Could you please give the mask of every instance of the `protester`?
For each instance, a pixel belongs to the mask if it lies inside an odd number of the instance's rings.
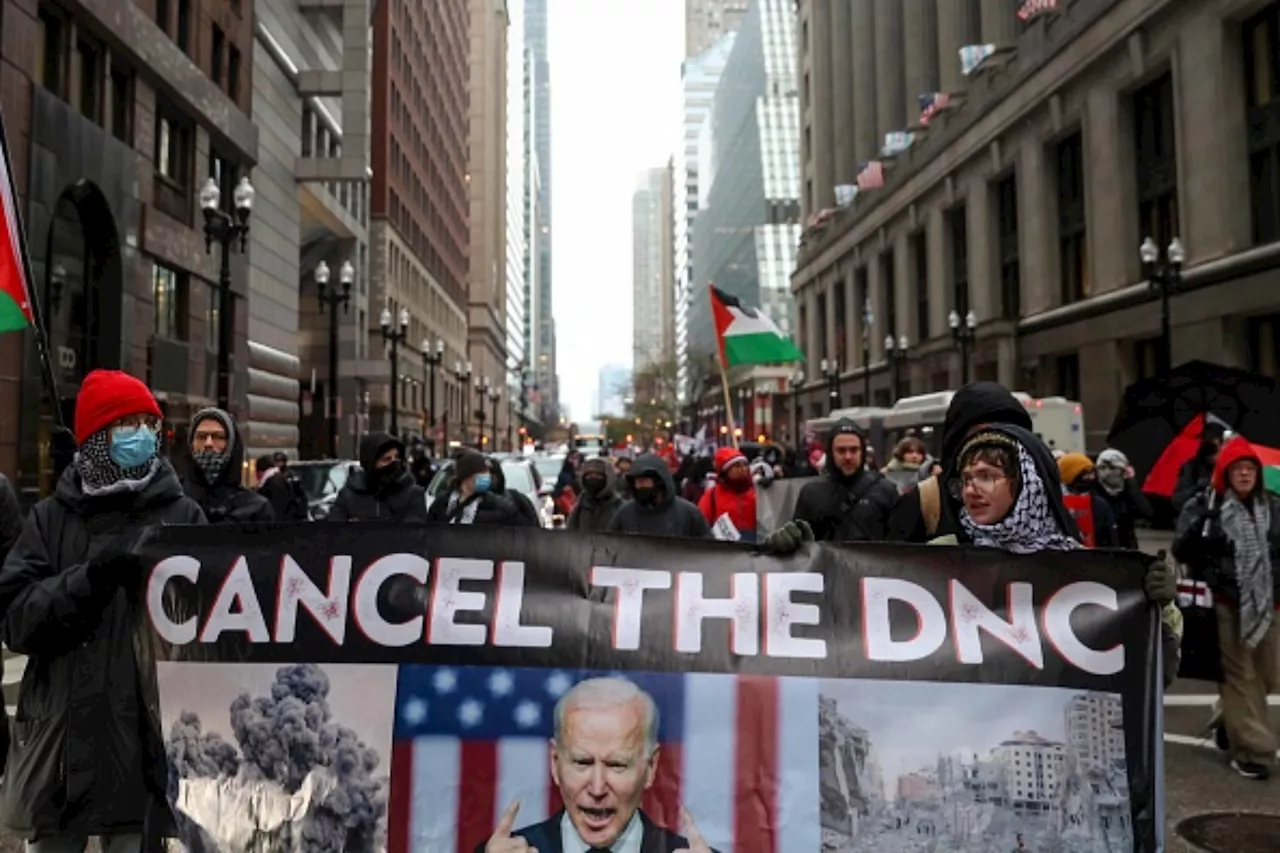
[[[492,457],[488,457],[486,463],[490,473],[490,490],[494,495],[504,497],[511,501],[518,513],[520,521],[519,526],[530,526],[541,527],[542,523],[540,515],[528,496],[518,491],[506,487],[505,475],[501,461]]]
[[[1125,455],[1117,449],[1109,448],[1098,455],[1096,466],[1098,493],[1108,502],[1116,521],[1118,547],[1137,550],[1139,546],[1136,530],[1136,520],[1149,520],[1153,514],[1153,507],[1139,487],[1133,469]]]
[[[882,473],[887,473],[895,471],[904,471],[917,472],[924,463],[928,456],[928,451],[925,443],[915,436],[908,436],[899,441],[895,448],[891,459],[884,469]]]
[[[705,490],[699,502],[698,507],[703,517],[713,530],[722,516],[728,516],[727,521],[738,534],[737,541],[753,543],[757,540],[756,518],[757,506],[756,485],[746,457],[738,450],[732,447],[721,447],[715,453],[716,483]]]
[[[965,385],[955,392],[944,420],[941,462],[944,474],[924,481],[899,497],[891,514],[887,540],[925,543],[936,536],[959,533],[960,502],[942,481],[954,473],[957,453],[967,437],[980,429],[993,424],[1009,424],[1032,430],[1031,418],[1025,407],[1003,385],[988,381],[977,381]]]
[[[94,370],[85,376],[75,405],[75,435],[80,449],[50,496],[35,505],[0,572],[1,635],[9,650],[28,657],[3,786],[3,819],[10,830],[27,838],[30,853],[84,851],[90,836],[98,836],[109,853],[140,852],[144,827],[168,814],[165,798],[167,776],[160,722],[142,700],[134,649],[135,601],[144,565],[129,550],[132,529],[161,524],[202,524],[206,520],[198,505],[184,494],[176,472],[157,452],[162,410],[143,382],[120,371]]]
[[[1223,677],[1219,690],[1232,769],[1248,779],[1266,780],[1271,775],[1279,741],[1270,721],[1267,696],[1280,688],[1280,620],[1275,616],[1280,592],[1280,499],[1266,490],[1258,454],[1244,437],[1232,438],[1216,456],[1210,492],[1193,495],[1184,506],[1178,520],[1173,547],[1174,556],[1202,576],[1214,594]]]
[[[386,521],[419,522],[427,520],[425,490],[415,482],[404,458],[405,447],[400,440],[385,432],[370,432],[359,443],[360,467],[353,470],[338,495],[326,519],[330,521]]]
[[[276,516],[267,498],[241,484],[244,449],[236,424],[228,413],[219,408],[205,408],[193,417],[189,450],[190,473],[182,482],[184,493],[199,505],[210,523],[234,523],[273,520]]]
[[[898,489],[878,471],[865,465],[866,436],[853,420],[842,418],[836,423],[827,437],[825,448],[826,466],[823,476],[801,488],[794,512],[794,519],[806,521],[817,540],[834,542],[879,541],[884,539],[890,513],[898,496]]]
[[[1215,469],[1216,458],[1223,444],[1226,429],[1221,423],[1214,421],[1207,421],[1201,432],[1201,440],[1195,455],[1181,466],[1171,498],[1174,511],[1179,514],[1190,499],[1210,488]]]
[[[582,461],[582,456],[577,450],[571,450],[566,456],[553,488],[551,496],[557,511],[560,515],[566,516],[570,514],[577,500],[579,491],[578,474]]]
[[[424,489],[428,487],[435,474],[435,466],[432,460],[432,454],[429,446],[420,439],[416,437],[412,440],[408,455],[409,469],[416,483]]]
[[[584,461],[581,478],[583,493],[568,518],[566,526],[569,531],[590,532],[604,532],[618,510],[624,504],[624,498],[618,494],[614,467],[606,459],[595,458]]]
[[[434,499],[427,513],[427,521],[453,524],[511,526],[528,526],[528,522],[510,497],[496,494],[492,491],[493,480],[486,458],[477,451],[464,448],[456,454],[448,497]]]
[[[637,458],[627,476],[629,488],[633,498],[620,507],[607,527],[607,532],[614,532],[697,538],[709,538],[711,534],[709,526],[696,506],[675,493],[674,479],[667,463],[655,454],[646,453]]]
[[[614,468],[616,475],[614,479],[615,486],[615,490],[620,497],[625,500],[630,499],[628,479],[626,475],[631,470],[633,462],[632,457],[624,455],[617,458],[614,464]]]
[[[1062,483],[1067,493],[1068,508],[1072,511],[1085,544],[1097,548],[1120,547],[1115,517],[1107,500],[1098,492],[1097,473],[1093,462],[1086,454],[1070,452],[1056,459]]]
[[[259,457],[255,463],[255,472],[257,479],[257,492],[268,501],[277,520],[286,521],[309,520],[309,502],[300,481],[287,467],[287,458],[278,453],[276,456],[266,455]]]

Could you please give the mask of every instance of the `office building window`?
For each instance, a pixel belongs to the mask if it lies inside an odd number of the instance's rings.
[[[931,337],[928,248],[927,232],[921,231],[916,233],[910,238],[915,295],[916,313],[916,333],[917,343],[928,341]]]
[[[1001,314],[1006,319],[1017,319],[1020,315],[1020,266],[1017,191],[1016,176],[1011,174],[997,183],[997,212],[1000,261],[1000,280]]]
[[[1280,4],[1274,4],[1244,23],[1243,27],[1245,62],[1247,121],[1247,144],[1249,155],[1253,240],[1256,245],[1280,240]]]
[[[184,274],[155,262],[153,269],[153,300],[155,312],[154,334],[158,337],[174,340],[185,340],[185,298],[186,278]]]
[[[66,98],[63,70],[64,54],[66,43],[66,26],[63,17],[51,8],[41,5],[38,16],[40,34],[37,43],[38,54],[35,65],[39,84],[60,98]]]
[[[834,291],[835,332],[836,336],[835,349],[835,356],[841,364],[846,364],[847,333],[846,320],[847,316],[846,293],[845,281],[837,281]]]
[[[1056,159],[1057,163],[1059,232],[1060,294],[1062,304],[1069,304],[1088,297],[1091,290],[1086,239],[1086,220],[1084,186],[1084,169],[1082,135],[1078,132],[1058,144]]]
[[[215,83],[221,87],[223,80],[223,66],[225,47],[225,36],[221,28],[214,24],[211,29],[210,77]]]
[[[179,48],[185,53],[190,53],[191,41],[191,17],[190,0],[177,0],[177,17],[176,42]]]
[[[869,347],[871,330],[866,327],[863,322],[864,311],[870,297],[869,286],[869,278],[866,266],[858,268],[855,272],[853,297],[855,309],[857,313],[857,327],[861,330],[863,351],[867,351]]]
[[[882,306],[885,334],[892,334],[896,337],[900,333],[897,326],[896,303],[896,292],[895,259],[894,253],[891,249],[880,256],[880,270],[882,289]]]
[[[948,231],[950,244],[952,287],[952,308],[963,318],[969,310],[969,279],[967,249],[967,209],[963,205],[948,211],[947,216]]]
[[[76,53],[79,65],[79,91],[78,95],[80,112],[86,118],[96,123],[101,123],[102,117],[101,107],[103,66],[102,61],[103,53],[100,47],[91,40],[82,36],[78,41]]]
[[[238,101],[241,67],[241,53],[235,46],[230,46],[228,50],[226,90],[229,95],[234,101]]]
[[[828,317],[828,309],[826,296],[823,292],[816,296],[815,302],[817,315],[818,335],[820,343],[819,350],[820,358],[829,358],[832,354],[829,350],[829,343],[826,332]]]
[[[1080,373],[1079,358],[1077,352],[1065,355],[1056,358],[1056,392],[1068,400],[1080,401]]]
[[[157,24],[167,35],[170,31],[170,25],[171,13],[169,0],[156,0],[156,8],[155,19]]]
[[[180,118],[176,112],[164,107],[157,107],[157,120],[155,160],[156,172],[174,185],[185,188],[189,182],[193,137],[190,125]]]
[[[133,101],[134,91],[132,70],[113,62],[111,69],[111,131],[116,138],[131,144],[133,133]]]
[[[1172,76],[1167,73],[1133,94],[1133,107],[1135,142],[1137,194],[1139,209],[1139,230],[1135,243],[1151,236],[1158,246],[1165,247],[1178,233],[1176,138]]]

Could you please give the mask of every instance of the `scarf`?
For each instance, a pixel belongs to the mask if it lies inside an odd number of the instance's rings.
[[[1118,495],[1125,490],[1125,470],[1129,464],[1128,459],[1121,451],[1109,448],[1100,453],[1097,459],[1096,468],[1099,483],[1107,494],[1113,497]]]
[[[108,430],[101,430],[88,438],[79,448],[72,462],[81,479],[81,490],[86,496],[95,497],[124,492],[141,492],[151,481],[160,467],[160,458],[154,455],[146,464],[124,470],[110,458],[110,439]]]
[[[477,493],[463,499],[459,491],[455,490],[450,494],[446,513],[450,524],[473,524],[480,504],[481,495]]]
[[[1234,547],[1234,571],[1239,593],[1238,603],[1240,640],[1249,648],[1255,648],[1267,633],[1272,623],[1274,607],[1274,581],[1267,538],[1271,522],[1271,503],[1265,494],[1259,494],[1252,502],[1252,510],[1229,491],[1221,507],[1220,516],[1222,528]]]
[[[1081,543],[1063,533],[1053,513],[1045,486],[1030,455],[1022,446],[1017,445],[1020,474],[1020,490],[1013,507],[1003,519],[991,525],[978,524],[969,516],[967,509],[961,508],[960,521],[965,531],[975,545],[996,548],[1010,553],[1029,554],[1048,550],[1057,551],[1074,550],[1082,547]]]

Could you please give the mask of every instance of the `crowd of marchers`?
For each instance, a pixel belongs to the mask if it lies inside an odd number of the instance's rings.
[[[58,455],[56,491],[23,515],[10,483],[0,478],[0,533],[6,555],[0,574],[0,637],[9,650],[28,657],[16,712],[6,725],[0,819],[36,853],[79,851],[96,835],[107,853],[156,850],[173,827],[166,794],[168,768],[159,722],[141,694],[132,638],[134,591],[144,567],[119,533],[137,526],[168,524],[246,524],[307,519],[307,497],[283,457],[256,459],[256,489],[243,485],[244,446],[231,414],[213,407],[194,416],[180,476],[160,447],[162,411],[145,383],[122,372],[94,371],[84,379],[74,410],[74,447]],[[668,443],[633,457],[567,455],[551,494],[569,532],[736,539],[785,560],[812,542],[908,542],[988,548],[1020,554],[1098,547],[1136,548],[1135,521],[1151,513],[1119,451],[1055,456],[1032,432],[1027,410],[1002,385],[976,381],[956,392],[947,415],[940,459],[927,458],[923,444],[908,437],[878,469],[866,436],[853,421],[839,421],[815,447],[791,450],[773,447],[753,461],[733,446],[698,449],[682,458]],[[1280,505],[1264,488],[1260,461],[1247,442],[1206,429],[1200,453],[1184,467],[1175,501],[1180,511],[1173,556],[1205,579],[1215,592],[1223,668],[1220,741],[1239,774],[1267,779],[1278,746],[1266,710],[1280,664]],[[448,492],[428,503],[424,488],[435,466],[390,434],[373,432],[361,441],[359,468],[348,478],[325,521],[541,526],[528,497],[505,487],[500,462],[468,448],[455,451]],[[1163,614],[1166,681],[1177,672],[1181,626],[1175,567],[1158,554],[1147,559],[1144,589]],[[758,492],[791,477],[806,477],[791,519],[772,530],[757,529]]]

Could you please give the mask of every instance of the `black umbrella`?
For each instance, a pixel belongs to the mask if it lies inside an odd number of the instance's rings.
[[[1126,454],[1141,482],[1169,444],[1191,420],[1201,413],[1214,416],[1253,442],[1270,447],[1280,447],[1280,397],[1274,380],[1256,373],[1197,360],[1182,364],[1166,376],[1147,379],[1132,384],[1125,391],[1122,403],[1108,435],[1108,444]]]

